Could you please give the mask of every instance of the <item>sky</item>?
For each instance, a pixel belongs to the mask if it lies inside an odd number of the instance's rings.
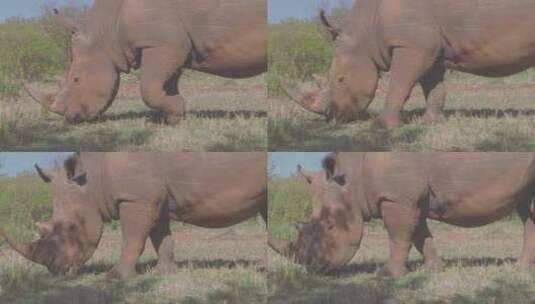
[[[268,0],[268,18],[270,23],[274,23],[286,18],[296,18],[301,19],[305,18],[316,17],[320,8],[326,9],[330,9],[341,6],[347,6],[351,4],[353,0]]]
[[[336,7],[342,4],[349,5],[353,0],[268,0],[268,7],[269,23],[277,22],[283,19],[291,17],[300,19],[313,17],[317,15],[318,8],[329,8]],[[46,4],[50,6],[57,6],[70,3],[80,3],[87,4],[92,3],[92,0],[2,0],[0,6],[0,22],[8,17],[14,16],[31,17],[39,15],[41,8]]]
[[[297,165],[301,165],[305,169],[313,171],[318,171],[321,167],[321,162],[327,152],[323,153],[301,152],[279,152],[275,153],[269,153],[268,159],[269,161],[269,167],[273,169],[272,175],[280,177],[288,177],[295,173]]]
[[[19,173],[25,171],[33,171],[34,164],[37,164],[44,169],[52,167],[59,161],[63,160],[73,153],[68,152],[62,153],[28,153],[16,152],[12,153],[2,152],[0,155],[0,175],[11,176],[15,176]]]
[[[45,4],[49,6],[55,7],[67,4],[83,4],[92,3],[92,0],[1,0],[0,9],[0,21],[12,16],[29,17],[34,17],[39,15],[42,9]]]

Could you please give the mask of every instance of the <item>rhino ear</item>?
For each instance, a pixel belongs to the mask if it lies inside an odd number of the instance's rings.
[[[54,9],[53,12],[56,17],[56,19],[58,23],[72,34],[76,33],[78,30],[78,23],[73,19],[68,17],[61,13],[58,9]]]
[[[64,168],[66,172],[66,176],[68,180],[77,184],[81,186],[86,184],[87,180],[87,175],[83,168],[79,155],[80,154],[75,154],[67,159],[64,163]]]
[[[335,173],[336,160],[334,154],[328,154],[330,155],[326,156],[322,162],[322,167],[325,173],[326,178],[327,180],[331,180],[333,177]]]
[[[321,10],[320,13],[320,19],[324,27],[330,34],[333,41],[336,40],[340,33],[340,30],[337,28],[331,25],[329,21],[328,21],[324,10]]]
[[[35,226],[36,225],[38,233],[40,237],[44,237],[49,234],[52,233],[53,229],[53,226],[48,222],[36,222]]]

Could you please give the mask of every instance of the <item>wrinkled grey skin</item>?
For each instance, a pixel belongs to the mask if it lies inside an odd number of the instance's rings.
[[[291,242],[270,238],[269,243],[273,249],[314,271],[326,272],[340,268],[350,261],[358,249],[362,238],[364,223],[374,218],[382,218],[390,239],[390,259],[384,267],[384,274],[396,277],[404,275],[407,271],[405,264],[412,245],[424,256],[425,268],[430,271],[441,269],[443,263],[437,253],[426,220],[431,219],[463,227],[475,227],[489,224],[503,218],[516,210],[524,225],[524,245],[518,264],[523,269],[533,268],[535,260],[535,153],[341,153],[328,155],[323,162],[323,170],[307,179],[312,183],[313,212],[308,222],[297,225],[299,233],[296,241]]]
[[[397,1],[375,0],[356,0],[339,29],[330,24],[322,13],[322,23],[333,39],[332,64],[326,78],[318,78],[319,90],[303,93],[285,87],[290,96],[307,110],[323,115],[332,121],[347,122],[368,117],[367,110],[375,95],[380,71],[390,71],[391,75],[384,110],[377,119],[378,125],[387,128],[395,128],[401,124],[401,112],[415,85],[420,84],[426,97],[427,109],[422,120],[427,123],[442,121],[446,92],[444,78],[446,70],[450,69],[487,77],[501,77],[521,72],[535,65],[535,18],[535,2],[531,0],[519,0],[512,2],[497,0],[401,0]]]
[[[53,194],[53,216],[50,222],[37,224],[40,239],[29,243],[22,243],[13,239],[0,228],[0,234],[5,238],[12,248],[30,260],[45,265],[54,274],[76,273],[93,254],[99,243],[105,222],[120,220],[123,243],[120,260],[109,273],[107,277],[123,279],[135,275],[135,265],[145,246],[146,240],[150,239],[158,255],[158,261],[155,271],[166,273],[175,270],[173,240],[169,226],[171,220],[209,228],[227,227],[236,224],[260,213],[267,222],[266,181],[266,153],[80,153],[66,160],[64,169],[53,175],[37,169],[43,180],[51,185]]]
[[[72,63],[66,78],[58,77],[60,89],[58,94],[44,94],[26,84],[26,89],[35,100],[48,110],[64,116],[69,123],[77,123],[94,119],[106,111],[115,98],[119,87],[120,73],[127,73],[132,69],[141,68],[141,92],[144,102],[150,107],[164,113],[167,123],[176,124],[185,116],[186,103],[178,91],[178,80],[184,68],[231,78],[246,78],[265,72],[267,68],[266,46],[267,38],[266,1],[261,0],[96,0],[84,18],[78,22],[71,20],[57,12],[59,22],[72,33]]]

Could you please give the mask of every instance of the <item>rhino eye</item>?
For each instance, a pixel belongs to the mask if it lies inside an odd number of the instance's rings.
[[[341,77],[337,77],[339,78],[337,79],[339,83],[340,83],[344,82],[345,78],[344,76],[339,76]]]
[[[76,77],[72,80],[76,83],[80,82],[79,81],[79,78],[77,77]]]

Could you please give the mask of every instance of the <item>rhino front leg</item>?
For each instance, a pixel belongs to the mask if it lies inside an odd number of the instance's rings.
[[[188,56],[186,52],[181,52],[168,48],[152,48],[144,49],[142,53],[142,61],[141,68],[142,72],[141,81],[141,90],[144,101],[149,107],[164,112],[166,124],[177,124],[184,118],[186,111],[186,103],[182,96],[178,93],[178,81],[180,74],[180,69],[186,61]]]
[[[136,264],[139,257],[143,251],[148,237],[154,222],[154,218],[151,208],[141,203],[127,202],[120,204],[119,208],[120,212],[120,216],[122,239],[122,244],[120,260],[118,262],[106,276],[110,279],[126,279],[136,275]]]
[[[381,206],[381,211],[385,225],[389,235],[390,255],[390,259],[384,267],[382,272],[386,275],[394,277],[401,277],[407,273],[406,263],[412,244],[412,242],[419,219],[419,211],[407,206],[403,206],[398,203],[385,201]]]
[[[167,215],[150,231],[150,238],[154,248],[158,255],[158,261],[156,267],[154,268],[154,272],[160,274],[167,274],[176,272],[176,267],[174,255],[174,243],[171,232],[170,227],[170,220]]]
[[[422,118],[422,122],[429,124],[440,122],[444,121],[443,111],[446,99],[446,88],[444,80],[444,77],[446,70],[444,66],[435,66],[431,71],[422,78],[420,82],[426,101],[426,112]]]
[[[529,203],[525,204],[519,206],[517,210],[520,217],[524,224],[524,239],[522,253],[520,259],[518,260],[518,264],[520,268],[528,270],[534,267],[535,259],[535,201],[530,201]]]
[[[437,253],[434,244],[432,235],[428,227],[426,219],[421,219],[417,227],[414,235],[413,242],[416,248],[424,258],[424,267],[426,271],[434,272],[442,270],[443,266],[443,262]]]
[[[416,49],[402,47],[394,49],[391,67],[391,78],[385,104],[384,110],[376,120],[376,124],[387,129],[395,128],[401,126],[401,112],[412,91],[413,88],[419,80],[434,64],[436,60],[435,54],[428,54],[428,52]]]

